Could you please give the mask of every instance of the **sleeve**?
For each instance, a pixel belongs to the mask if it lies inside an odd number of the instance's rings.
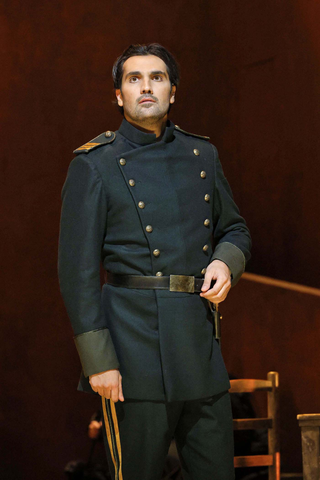
[[[101,310],[101,296],[100,273],[101,252],[106,230],[107,218],[107,198],[100,175],[96,167],[85,158],[78,156],[71,162],[65,183],[62,190],[62,206],[60,226],[58,269],[60,288],[69,317],[71,321],[75,336],[75,343],[80,357],[85,377],[111,369],[118,369],[119,365],[111,337]]]
[[[246,262],[250,259],[251,239],[250,234],[245,221],[240,215],[239,210],[233,199],[233,196],[229,185],[224,175],[221,164],[218,157],[218,153],[216,148],[212,146],[214,151],[215,173],[215,180],[214,203],[213,222],[214,230],[213,232],[215,249],[210,261],[217,259],[222,261],[227,264],[231,272],[232,278],[232,287],[237,283],[245,269]]]

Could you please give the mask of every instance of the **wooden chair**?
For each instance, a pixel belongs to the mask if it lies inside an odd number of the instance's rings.
[[[230,393],[238,393],[262,391],[267,392],[268,418],[233,419],[233,424],[234,430],[245,430],[268,429],[268,455],[258,455],[238,456],[234,458],[234,463],[235,467],[252,467],[263,466],[268,467],[268,476],[269,480],[280,480],[280,453],[279,449],[278,396],[279,376],[277,372],[269,372],[267,376],[267,380],[245,379],[240,379],[230,380],[231,386]]]
[[[301,414],[297,416],[301,429],[301,433],[303,462],[303,476],[304,480],[312,480],[320,478],[320,414]]]

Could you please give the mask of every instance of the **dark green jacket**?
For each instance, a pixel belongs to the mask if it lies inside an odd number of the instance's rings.
[[[206,300],[195,294],[150,290],[135,290],[104,285],[101,292],[100,279],[100,261],[105,270],[120,274],[163,275],[177,274],[203,277],[203,269],[214,259],[220,259],[230,267],[234,285],[243,272],[249,256],[250,234],[233,200],[230,188],[223,174],[216,148],[206,139],[182,131],[169,122],[161,141],[156,141],[155,135],[141,132],[124,120],[118,132],[103,134],[74,152],[78,154],[71,163],[62,194],[63,199],[59,248],[59,274],[61,290],[74,331],[76,344],[83,367],[80,388],[89,391],[88,375],[120,367],[125,398],[152,400],[187,400],[207,397],[229,388],[229,382],[218,344],[214,340],[213,329]]]

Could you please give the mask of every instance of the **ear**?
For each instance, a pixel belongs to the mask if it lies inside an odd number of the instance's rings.
[[[121,91],[120,89],[116,89],[115,92],[117,100],[119,106],[122,107],[123,105],[123,101]]]
[[[175,101],[176,86],[174,85],[173,85],[171,91],[170,98],[170,102],[172,105]]]

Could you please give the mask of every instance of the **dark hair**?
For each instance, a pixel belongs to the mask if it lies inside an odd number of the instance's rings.
[[[112,73],[114,89],[121,89],[121,86],[123,74],[123,66],[126,60],[133,56],[142,56],[153,55],[158,57],[163,60],[166,65],[171,85],[178,86],[180,77],[179,65],[174,57],[166,48],[159,44],[155,43],[145,45],[135,44],[131,45],[118,57],[113,66]],[[118,107],[122,114],[123,114],[123,107]]]
[[[126,60],[133,56],[142,56],[153,55],[158,57],[163,60],[167,67],[168,72],[170,81],[172,85],[178,86],[180,78],[179,66],[173,55],[164,47],[156,43],[145,45],[135,44],[137,45],[131,45],[119,56],[113,66],[112,73],[114,85],[114,89],[120,89],[121,87],[123,72],[123,65]]]

